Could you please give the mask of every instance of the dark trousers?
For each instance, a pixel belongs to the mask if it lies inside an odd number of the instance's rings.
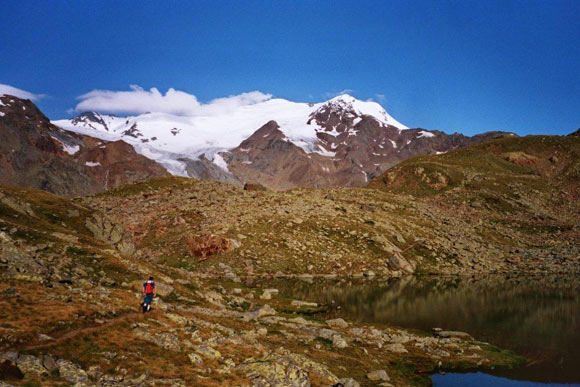
[[[144,304],[151,305],[153,300],[153,293],[149,293],[150,294],[146,294],[144,301]]]

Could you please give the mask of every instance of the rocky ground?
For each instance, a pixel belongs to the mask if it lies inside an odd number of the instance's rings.
[[[227,264],[232,270],[224,274],[273,276],[312,275],[338,276],[345,275],[371,275],[393,276],[414,273],[472,274],[484,272],[573,272],[579,269],[578,227],[580,214],[574,203],[562,201],[556,206],[550,192],[528,195],[518,182],[510,183],[510,187],[521,193],[517,198],[506,194],[488,194],[482,198],[467,196],[463,190],[451,190],[434,197],[417,197],[366,189],[345,189],[325,190],[303,189],[284,192],[250,191],[215,182],[172,178],[151,180],[146,183],[128,186],[97,196],[83,199],[82,203],[105,213],[128,230],[139,249],[140,259],[211,275],[224,275],[217,263]]]
[[[439,370],[513,366],[524,360],[459,332],[418,332],[390,326],[361,324],[329,318],[327,307],[305,299],[293,299],[262,281],[274,277],[295,277],[306,282],[317,276],[332,278],[444,274],[521,273],[578,273],[579,267],[578,156],[557,142],[547,153],[498,148],[497,155],[472,162],[484,163],[467,172],[464,159],[444,155],[402,163],[370,188],[317,190],[309,188],[275,193],[254,185],[241,188],[217,182],[165,177],[127,185],[93,196],[69,200],[37,190],[2,187],[0,196],[0,385],[295,385],[425,385],[431,384],[428,375]],[[160,295],[151,314],[138,314],[141,282],[150,275],[156,276]],[[401,179],[413,196],[400,192]]]
[[[134,245],[128,232],[110,217],[82,204],[38,191],[3,188],[0,200],[1,275],[0,292],[0,380],[3,385],[267,385],[333,385],[340,382],[348,386],[430,384],[428,374],[440,370],[517,365],[523,360],[510,353],[476,341],[466,334],[451,332],[426,333],[385,326],[368,326],[337,319],[327,320],[324,313],[326,306],[289,298],[248,278],[240,278],[235,269],[217,260],[221,253],[206,256],[197,271],[149,255],[147,248]],[[159,296],[152,313],[144,315],[138,312],[140,282],[150,274],[155,276],[159,285]],[[191,191],[190,183],[199,188],[207,184],[178,180]],[[223,237],[225,247],[237,246],[233,241]],[[229,278],[217,279],[212,275],[218,272]],[[245,242],[237,242],[241,253]],[[240,197],[254,195],[240,191]],[[197,265],[199,259],[187,258]]]

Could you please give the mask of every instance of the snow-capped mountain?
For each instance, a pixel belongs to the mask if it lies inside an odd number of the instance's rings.
[[[300,186],[334,186],[339,185],[356,186],[365,185],[370,179],[396,163],[417,154],[445,152],[465,144],[467,138],[461,135],[449,136],[441,132],[409,129],[389,115],[378,103],[361,101],[345,93],[321,104],[299,103],[281,99],[271,99],[254,104],[235,107],[225,113],[211,115],[181,116],[164,113],[149,113],[136,116],[121,117],[93,112],[83,113],[71,119],[53,121],[54,124],[70,131],[111,141],[122,140],[132,145],[137,152],[165,166],[172,174],[196,177],[214,178],[231,182],[256,181],[276,190]]]
[[[71,131],[89,135],[108,140],[123,140],[135,146],[138,152],[164,164],[172,173],[185,174],[184,165],[175,164],[175,156],[197,159],[202,155],[215,161],[217,165],[223,166],[219,157],[215,160],[215,154],[235,147],[253,134],[256,130],[269,121],[274,120],[279,124],[282,131],[290,141],[308,152],[321,152],[316,146],[317,132],[323,129],[311,117],[326,107],[336,111],[340,111],[354,119],[367,115],[372,116],[385,125],[390,125],[403,129],[407,128],[395,120],[377,103],[360,101],[348,95],[341,95],[325,103],[314,104],[298,103],[282,99],[272,99],[252,105],[243,106],[222,115],[186,117],[162,113],[150,113],[137,116],[121,117],[93,112],[83,113],[73,119],[53,121],[54,124]]]
[[[0,94],[0,184],[15,186],[32,187],[65,196],[75,196],[97,193],[124,184],[153,177],[166,175],[167,171],[160,165],[141,155],[137,154],[132,146],[122,141],[106,141],[92,137],[66,131],[50,123],[49,119],[29,100],[20,99],[14,96]]]

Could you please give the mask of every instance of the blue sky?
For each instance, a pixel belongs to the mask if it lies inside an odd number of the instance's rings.
[[[94,89],[129,90],[129,85],[138,85],[146,89],[157,87],[162,93],[171,87],[193,94],[201,101],[257,90],[294,101],[319,102],[347,88],[356,98],[377,100],[397,119],[409,126],[470,134],[490,130],[508,130],[523,134],[566,134],[580,127],[580,1],[395,1],[114,1],[21,1],[3,1],[0,10],[0,83],[46,96],[35,102],[52,119],[71,116],[66,112],[78,103],[77,97]]]

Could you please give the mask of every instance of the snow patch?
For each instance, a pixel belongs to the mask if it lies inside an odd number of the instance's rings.
[[[336,154],[336,152],[332,152],[327,150],[320,146],[317,146],[316,150],[314,150],[314,152],[326,157],[334,157]]]
[[[158,152],[153,151],[153,150],[148,147],[142,147],[140,153],[144,156],[152,160],[160,160],[163,156],[163,154]]]
[[[63,151],[64,151],[70,155],[74,155],[75,154],[80,150],[80,146],[78,145],[70,145],[65,143],[59,139],[53,136],[50,137],[61,144]]]
[[[74,155],[75,154],[80,150],[80,146],[76,145],[68,145],[63,143],[63,150],[70,155]]]
[[[420,131],[418,136],[417,137],[417,138],[426,137],[434,137],[435,135],[433,133],[425,131]]]
[[[94,167],[101,166],[100,162],[92,162],[89,161],[85,162],[85,165],[89,167]]]
[[[397,145],[395,141],[391,140],[390,140],[393,147],[393,148],[397,149]]]
[[[229,173],[230,172],[229,170],[226,162],[220,154],[216,153],[213,158],[213,163],[225,171]]]

